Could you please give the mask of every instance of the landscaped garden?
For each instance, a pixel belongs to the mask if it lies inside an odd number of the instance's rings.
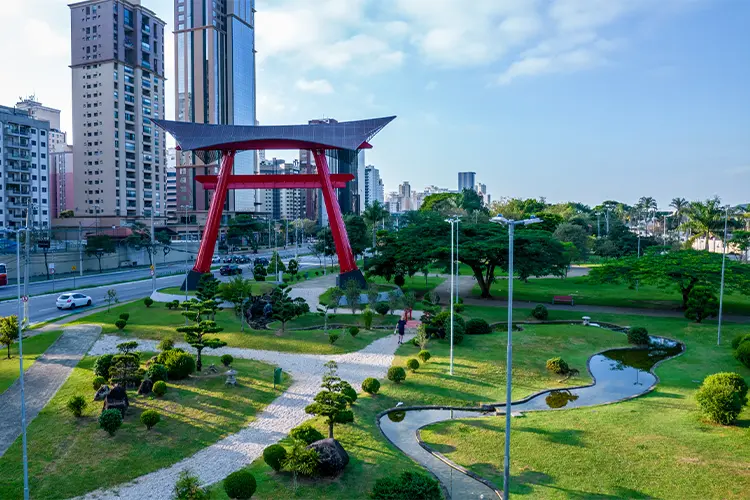
[[[28,369],[36,360],[40,356],[57,340],[62,333],[62,331],[41,332],[23,339],[24,362],[24,370]],[[19,376],[18,342],[14,342],[10,347],[10,359],[7,358],[7,349],[0,349],[0,393],[4,392]]]

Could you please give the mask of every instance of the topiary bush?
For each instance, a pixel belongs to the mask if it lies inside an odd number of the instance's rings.
[[[735,349],[734,354],[735,358],[748,368],[750,368],[750,341],[744,341]]]
[[[387,378],[394,383],[398,384],[406,379],[406,373],[403,367],[390,367],[387,373]]]
[[[125,328],[126,324],[127,324],[125,320],[119,319],[114,322],[114,323],[117,328],[122,331]]]
[[[195,358],[190,354],[183,351],[178,351],[174,349],[166,352],[169,354],[166,356],[165,365],[168,371],[168,378],[171,380],[180,380],[186,378],[195,371]]]
[[[363,311],[362,316],[364,327],[366,330],[370,330],[372,328],[372,324],[374,319],[374,314],[372,310],[368,307]],[[350,332],[351,334],[351,329]]]
[[[232,473],[224,479],[223,484],[224,491],[230,499],[250,499],[257,489],[257,482],[251,472],[246,469],[242,469]]]
[[[420,365],[418,360],[416,358],[412,358],[408,360],[407,359],[406,365],[409,370],[413,372],[414,372],[418,369]]]
[[[390,310],[390,305],[386,302],[379,302],[375,304],[375,311],[382,316],[383,316],[387,315]]]
[[[166,307],[170,310],[175,310],[179,309],[179,300],[174,299],[173,301],[166,303]]]
[[[570,371],[569,366],[561,357],[555,357],[547,360],[546,365],[547,370],[559,375],[563,375],[568,373]]]
[[[94,369],[95,375],[108,379],[109,375],[109,370],[112,365],[113,355],[111,354],[104,354],[97,358],[94,364]]]
[[[220,361],[225,367],[229,367],[232,363],[234,359],[232,355],[226,354],[225,354],[220,357]]]
[[[339,335],[334,333],[330,333],[329,336],[329,342],[332,346],[339,338]]]
[[[263,456],[264,462],[276,472],[280,471],[287,456],[287,451],[282,445],[274,444],[264,449]]]
[[[165,382],[160,380],[161,381],[158,381],[153,384],[152,391],[157,397],[161,397],[165,394],[167,390],[167,386]]]
[[[71,397],[67,402],[66,406],[69,411],[76,417],[81,417],[83,412],[88,404],[86,400],[83,396],[77,395]]]
[[[357,326],[350,326],[348,330],[350,334],[352,337],[356,337],[358,334],[360,330],[359,329]]]
[[[119,319],[121,319],[127,322],[129,319],[129,313],[122,313],[119,315]]]
[[[166,366],[158,363],[153,363],[148,369],[146,373],[146,377],[153,382],[164,381],[168,380],[168,370]]]
[[[96,392],[102,385],[106,384],[106,379],[103,377],[99,376],[95,376],[92,383],[93,388]]]
[[[531,314],[535,319],[543,321],[548,319],[549,313],[547,307],[541,304],[537,304],[532,310]]]
[[[305,423],[293,428],[290,432],[290,436],[295,439],[298,439],[302,441],[307,445],[320,440],[324,439],[323,434],[316,429],[309,423]]]
[[[361,386],[363,391],[369,394],[377,394],[380,388],[380,382],[376,378],[368,377],[363,381]]]
[[[141,415],[140,419],[141,423],[145,425],[148,431],[149,430],[156,425],[156,424],[160,422],[161,418],[160,414],[155,410],[145,410]]]
[[[349,404],[353,404],[357,399],[358,395],[356,390],[346,381],[342,381],[341,384],[342,388],[341,389],[341,393],[349,400]]]
[[[647,345],[649,342],[649,337],[647,329],[643,327],[631,327],[627,333],[628,343],[636,345]]]
[[[173,349],[175,344],[174,340],[170,338],[166,338],[161,340],[157,346],[157,348],[161,351],[167,351]]]
[[[465,326],[465,333],[469,335],[488,334],[492,332],[492,330],[490,326],[486,320],[479,318],[475,318],[468,321]],[[455,320],[454,322],[454,338],[455,336]]]
[[[735,373],[724,372],[707,376],[696,393],[696,400],[701,410],[706,417],[713,422],[724,425],[730,425],[735,422],[743,407],[747,402],[747,393],[748,387],[744,380],[741,376]]]
[[[750,341],[750,334],[739,334],[732,339],[731,344],[731,345],[733,349],[737,349],[741,343],[745,342],[746,341]]]
[[[465,308],[464,304],[462,303],[457,303],[453,305],[454,312],[459,314],[463,312]]]
[[[426,363],[430,358],[431,360],[431,354],[429,351],[425,350],[421,350],[418,354],[419,359],[424,363]]]
[[[154,302],[150,297],[148,297],[144,299],[144,303],[147,308],[150,308],[151,306]]]
[[[120,410],[114,409],[107,409],[102,412],[98,419],[99,426],[107,432],[112,437],[122,424],[123,419]]]
[[[439,500],[443,497],[439,482],[426,474],[409,471],[404,471],[398,476],[389,475],[378,479],[374,485],[370,497],[374,500],[410,500],[414,499],[427,500]]]

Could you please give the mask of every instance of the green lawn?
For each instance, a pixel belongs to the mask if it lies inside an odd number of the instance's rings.
[[[123,425],[113,438],[98,427],[97,418],[101,410],[101,403],[90,403],[82,418],[76,419],[65,408],[66,401],[73,395],[84,395],[89,401],[93,393],[91,386],[93,375],[92,368],[95,358],[87,357],[82,360],[57,394],[28,427],[29,469],[31,497],[49,499],[70,498],[101,487],[111,487],[172,464],[239,430],[252,421],[257,413],[289,386],[291,380],[286,375],[281,386],[273,389],[273,367],[268,364],[245,360],[235,360],[233,366],[239,373],[237,387],[226,388],[223,376],[193,377],[184,381],[170,382],[167,394],[162,398],[129,394],[131,405]],[[22,494],[21,441],[17,440],[0,460],[0,498],[20,498]],[[140,414],[147,409],[157,409],[163,420],[148,432],[140,422]],[[208,356],[203,362],[219,364],[218,358]]]
[[[726,342],[717,348],[715,326],[689,323],[685,320],[662,318],[641,318],[619,315],[597,315],[597,319],[625,324],[644,324],[650,332],[679,339],[687,344],[686,354],[662,364],[656,371],[661,380],[654,392],[631,401],[594,408],[532,413],[513,421],[511,448],[511,493],[536,498],[664,498],[669,499],[708,498],[712,499],[745,498],[750,487],[750,449],[747,445],[750,410],[745,409],[737,426],[723,427],[702,421],[694,399],[695,390],[706,375],[720,371],[737,371],[750,381],[750,371],[732,358],[728,339],[747,330],[743,325],[726,324],[724,330]],[[504,422],[500,419],[487,418],[435,424],[422,431],[422,438],[447,456],[501,486],[502,482]]]
[[[217,324],[225,329],[216,336],[227,342],[228,346],[277,351],[316,354],[336,354],[356,351],[365,347],[375,340],[390,333],[390,330],[361,331],[356,337],[341,335],[335,345],[330,345],[328,335],[322,331],[323,319],[315,314],[309,314],[287,323],[285,332],[280,332],[280,324],[273,322],[268,330],[250,330],[245,325],[245,332],[240,332],[240,321],[232,311],[224,310],[215,315]],[[132,303],[114,306],[109,313],[105,310],[80,319],[75,322],[81,324],[100,324],[104,334],[116,334],[128,337],[155,339],[171,338],[180,342],[184,336],[175,329],[185,324],[184,318],[179,311],[167,309],[163,303],[156,303],[150,308],[146,308],[141,300]],[[361,316],[343,315],[336,315],[334,323],[361,324]],[[121,332],[114,326],[114,322],[124,311],[130,315],[125,331]],[[295,331],[295,328],[306,328],[320,324],[321,330]],[[394,319],[388,318],[384,324],[395,323]]]
[[[405,284],[401,288],[404,293],[414,292],[419,300],[424,296],[423,295],[439,286],[446,278],[443,276],[429,276],[425,279],[424,274],[417,274],[412,277],[405,277]],[[386,285],[386,284],[393,285],[392,281],[388,283],[383,277],[373,277],[372,280],[376,283]]]
[[[626,285],[617,285],[589,284],[586,277],[573,277],[564,279],[551,278],[531,279],[526,283],[514,280],[514,300],[550,304],[554,295],[573,295],[576,305],[586,305],[609,306],[652,309],[677,309],[682,305],[681,296],[676,289],[663,289],[648,285],[639,286],[638,290],[628,288]],[[738,294],[726,294],[724,298],[724,312],[728,314],[750,314],[750,296]],[[494,298],[507,300],[507,280],[501,279],[491,285],[491,293]],[[475,286],[472,292],[475,297],[479,297],[480,293],[479,287]]]
[[[63,332],[61,331],[51,331],[42,333],[23,339],[24,359],[24,371],[28,369],[47,349],[51,345],[56,341]],[[0,349],[0,393],[4,392],[19,376],[19,371],[18,344],[16,343],[11,346],[10,352],[11,358],[7,359],[8,352],[7,347]]]
[[[268,293],[276,286],[274,284],[266,282],[258,282],[252,281],[252,293],[256,295]],[[159,289],[158,291],[166,294],[181,295],[184,297],[184,290],[180,290],[180,286],[176,286]],[[189,290],[188,295],[190,297],[194,296],[195,292]]]

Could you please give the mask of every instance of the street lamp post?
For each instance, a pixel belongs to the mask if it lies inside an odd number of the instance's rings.
[[[455,275],[456,273],[455,285],[454,300],[451,301],[451,304],[458,303],[459,298],[458,293],[458,284],[460,265],[458,258],[459,246],[459,227],[460,219],[457,217],[455,217],[456,230],[455,239],[456,250],[455,251]]]
[[[729,206],[725,206],[725,219],[724,230],[721,274],[719,306],[717,340],[717,345],[720,345],[721,341],[721,331],[723,307],[724,280],[725,274],[725,266],[727,243],[727,237],[728,215]]]
[[[17,256],[17,320],[18,330],[19,362],[20,372],[19,376],[21,412],[23,471],[24,500],[29,500],[28,467],[27,440],[26,429],[26,417],[24,377],[23,354],[23,346],[22,323],[20,320],[22,312],[21,281],[20,241],[20,233],[22,229],[16,230]],[[26,229],[26,239],[28,240],[29,236],[28,229]]]
[[[451,252],[450,267],[451,271],[450,306],[450,360],[449,371],[450,375],[453,375],[453,367],[454,351],[453,347],[454,343],[454,284],[455,283],[454,278],[455,267],[454,263],[454,231],[457,227],[459,220],[456,216],[455,218],[446,219],[445,221],[451,224]]]
[[[509,247],[508,290],[507,338],[506,361],[506,391],[505,414],[505,442],[504,465],[503,500],[507,500],[509,496],[510,472],[510,441],[512,386],[512,332],[513,308],[514,250],[514,231],[516,225],[527,225],[542,222],[542,220],[534,216],[528,219],[516,221],[504,217],[500,214],[490,219],[491,222],[503,224],[508,226],[509,238]]]
[[[188,205],[184,205],[180,206],[185,210],[185,269],[186,267],[185,276],[185,280],[184,284],[185,288],[185,301],[189,300],[188,299],[188,278],[189,270],[188,257],[189,253],[188,242]]]

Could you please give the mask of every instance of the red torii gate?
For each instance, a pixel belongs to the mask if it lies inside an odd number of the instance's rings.
[[[191,151],[205,163],[209,164],[221,158],[221,163],[218,175],[197,175],[196,181],[202,183],[205,188],[215,190],[209,209],[207,220],[196,261],[181,288],[194,289],[202,274],[209,272],[228,189],[277,189],[282,188],[321,189],[340,265],[339,285],[344,286],[345,282],[354,279],[364,286],[364,278],[355,261],[334,189],[345,187],[346,183],[354,179],[353,174],[330,174],[325,152],[336,149],[351,150],[368,149],[373,147],[367,142],[396,116],[388,117],[348,122],[306,125],[260,126],[217,125],[152,119],[156,124],[172,135],[181,151]],[[307,149],[313,154],[318,174],[274,175],[236,175],[232,173],[235,154],[240,150]]]

